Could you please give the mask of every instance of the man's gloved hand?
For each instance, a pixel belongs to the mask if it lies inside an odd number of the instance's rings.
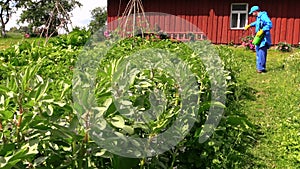
[[[251,26],[249,25],[251,24],[247,25],[244,27],[244,30],[248,30]]]
[[[260,37],[263,33],[263,30],[262,29],[260,30],[256,33],[256,36]]]

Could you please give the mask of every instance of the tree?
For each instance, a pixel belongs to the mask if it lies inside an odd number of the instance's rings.
[[[96,8],[91,11],[92,19],[89,25],[90,30],[93,32],[95,32],[102,28],[105,24],[107,20],[107,12],[105,8],[98,7]]]
[[[10,19],[12,14],[16,12],[17,9],[22,7],[26,1],[27,0],[1,0],[0,3],[0,13],[1,31],[1,36],[4,37],[6,36],[6,32],[5,27],[6,29],[6,24],[8,23]]]
[[[70,12],[76,7],[80,7],[82,5],[79,1],[75,0],[37,0],[33,1],[29,1],[26,3],[26,7],[21,14],[20,19],[17,21],[21,23],[27,22],[28,24],[29,29],[32,30],[35,28],[44,27],[40,33],[43,33],[44,36],[50,36],[54,33],[57,33],[57,29],[59,28],[63,28],[67,30],[68,32],[68,24],[71,24],[70,16]]]

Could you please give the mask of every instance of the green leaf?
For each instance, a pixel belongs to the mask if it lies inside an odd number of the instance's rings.
[[[223,103],[215,101],[212,101],[211,105],[218,106],[216,107],[226,108],[226,107]]]
[[[29,143],[24,146],[24,148],[28,148],[28,154],[27,152],[28,156],[30,154],[34,154],[34,155],[39,153],[38,149],[38,145],[40,141],[39,139],[34,139],[36,140],[30,140]]]
[[[0,156],[6,156],[14,152],[12,151],[16,149],[16,147],[15,143],[8,143],[4,145],[4,144],[1,145],[0,150]]]
[[[47,114],[50,116],[54,115],[53,114],[53,110],[54,112],[52,105],[49,104],[47,107],[48,109]]]
[[[67,103],[61,102],[52,102],[55,104],[61,107],[64,107],[66,104]]]
[[[10,89],[3,85],[0,85],[0,92],[1,92],[5,93],[10,91]]]
[[[9,156],[8,158],[3,158],[4,163],[5,164],[1,163],[0,164],[1,169],[10,169],[16,165],[20,160],[21,162],[21,159],[11,160],[10,160]]]
[[[44,95],[48,89],[49,83],[49,81],[45,81],[47,82],[38,87],[35,97],[36,102],[37,101],[40,101],[41,99]]]
[[[122,128],[125,132],[126,132],[131,135],[134,134],[134,128],[130,126],[126,125]]]
[[[77,117],[78,116],[74,116],[71,121],[70,124],[69,129],[71,130],[75,130],[79,125],[79,121]]]
[[[45,125],[41,123],[41,124],[36,125],[32,125],[31,128],[36,129],[40,131],[47,131],[51,130],[51,127]]]
[[[70,90],[71,85],[64,83],[64,87],[62,92],[61,93],[60,99],[61,98],[62,99],[65,94],[65,93],[69,88]],[[62,107],[62,106],[61,105],[61,107]]]
[[[6,110],[8,111],[0,111],[0,116],[3,120],[7,120],[12,118],[14,113],[10,111]]]
[[[28,85],[30,78],[29,80],[30,72],[30,68],[31,68],[29,65],[27,68],[26,66],[24,77],[23,75],[22,81],[22,85],[23,91],[25,91],[27,87],[27,83]]]
[[[0,100],[0,105],[3,105],[4,107],[5,100],[4,95],[1,95]]]
[[[122,116],[117,115],[115,116],[111,119],[111,124],[116,127],[119,128],[123,129],[125,125],[125,122]]]
[[[5,158],[5,163],[0,163],[0,168],[3,169],[9,169],[15,166],[17,163],[26,158],[26,155],[28,151],[28,149],[24,147],[21,148],[23,149],[21,149],[13,154],[13,155],[5,157],[4,160]],[[2,161],[4,161],[3,158]]]
[[[94,156],[99,157],[103,156],[107,151],[105,150],[107,149],[101,149],[101,151],[96,153]]]
[[[80,104],[76,102],[75,102],[73,106],[74,110],[75,110],[77,115],[80,115],[84,113],[85,111],[84,107]]]
[[[37,75],[36,76],[36,77],[38,81],[38,82],[43,84],[44,82],[43,78],[41,76]]]
[[[140,87],[145,88],[151,87],[153,85],[151,83],[144,81],[143,81],[139,83]]]
[[[132,102],[127,100],[122,100],[120,103],[123,105],[128,106],[132,105]]]
[[[35,94],[34,100],[35,99],[37,101],[38,101],[38,97],[39,98],[41,94],[42,88],[43,87],[39,86],[36,91]]]
[[[112,105],[112,98],[107,99],[104,103],[103,106],[107,108],[110,107],[111,103]]]
[[[44,162],[50,157],[46,156],[44,157],[39,157],[34,160],[33,166],[36,167],[40,165]]]
[[[79,135],[78,135],[73,131],[66,127],[53,123],[51,124],[55,127],[57,128],[55,130],[54,128],[51,132],[53,137],[56,138],[72,138],[76,140],[79,140],[83,138],[83,136]]]

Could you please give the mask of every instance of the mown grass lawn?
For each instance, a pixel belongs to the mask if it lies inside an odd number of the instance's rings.
[[[252,166],[252,168],[267,168],[265,169],[276,168],[282,169],[291,168],[300,168],[300,73],[300,50],[296,49],[289,53],[283,53],[270,48],[267,60],[267,65],[268,73],[256,74],[255,63],[255,53],[241,48],[236,48],[234,51],[236,55],[236,60],[240,65],[241,71],[238,77],[246,82],[255,91],[256,99],[254,100],[245,100],[243,110],[244,112],[254,124],[258,125],[260,134],[254,147],[249,152],[254,155],[256,166]]]

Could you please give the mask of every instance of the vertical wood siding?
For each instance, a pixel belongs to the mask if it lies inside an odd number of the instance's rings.
[[[239,45],[243,36],[254,34],[254,27],[244,33],[243,30],[234,30],[230,29],[230,12],[232,3],[249,3],[249,9],[254,5],[259,5],[263,11],[267,11],[269,16],[271,19],[273,24],[273,28],[271,31],[273,44],[277,44],[280,42],[286,42],[292,44],[299,44],[300,40],[300,14],[299,10],[300,2],[299,0],[268,0],[264,1],[254,0],[249,1],[245,0],[183,0],[143,0],[143,4],[146,12],[160,12],[174,15],[183,19],[176,19],[176,17],[171,17],[167,15],[156,15],[154,14],[147,17],[151,25],[159,25],[162,29],[167,31],[182,32],[187,31],[185,32],[201,31],[206,35],[208,39],[217,44],[227,44],[232,42]],[[118,27],[118,22],[114,22],[118,18],[119,4],[120,0],[108,0],[108,17],[109,27],[114,28]],[[120,16],[121,16],[129,0],[121,0]],[[249,16],[248,23],[255,21],[254,16]],[[190,26],[187,22],[192,24],[195,26]]]

